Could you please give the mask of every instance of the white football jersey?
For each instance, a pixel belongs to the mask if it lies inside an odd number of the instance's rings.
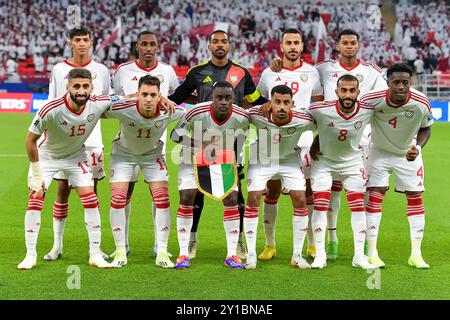
[[[364,95],[360,100],[374,107],[374,115],[372,123],[372,143],[378,148],[399,155],[404,155],[411,145],[420,128],[425,128],[433,125],[433,117],[429,101],[425,95],[411,87],[408,98],[404,104],[398,107],[394,107],[389,104],[389,90],[375,90]]]
[[[109,72],[106,66],[100,63],[90,60],[85,66],[77,66],[66,60],[55,65],[52,70],[49,85],[49,101],[65,95],[67,91],[66,87],[68,74],[72,69],[80,67],[88,69],[91,72],[93,80],[93,95],[107,95],[111,93],[111,80]],[[84,145],[91,147],[103,148],[100,120]]]
[[[127,155],[146,156],[146,159],[151,159],[161,157],[164,143],[161,138],[168,125],[172,122],[182,118],[185,113],[184,108],[179,108],[171,115],[168,111],[164,112],[159,109],[155,117],[148,118],[142,115],[138,109],[138,101],[131,101],[120,104],[116,104],[110,107],[105,113],[106,118],[117,118],[120,122],[120,131],[113,141],[111,154]]]
[[[324,101],[332,100],[336,100],[337,98],[335,91],[337,87],[337,81],[339,77],[345,74],[350,74],[356,77],[359,81],[360,97],[371,90],[379,90],[387,88],[387,84],[381,72],[381,70],[376,64],[372,64],[358,59],[357,64],[352,68],[347,68],[343,66],[340,60],[329,60],[321,62],[315,65],[320,75],[320,79],[324,92]]]
[[[323,154],[318,157],[323,157],[333,162],[338,166],[347,167],[353,163],[362,161],[362,150],[359,146],[365,126],[370,122],[372,117],[374,108],[371,106],[362,102],[357,101],[354,111],[350,114],[346,114],[341,112],[338,106],[338,100],[326,101],[312,104],[306,112],[313,117],[317,127],[319,137],[320,151]]]
[[[71,158],[79,155],[84,152],[84,146],[86,141],[94,129],[102,114],[114,103],[119,103],[123,100],[116,96],[92,96],[86,104],[80,111],[76,112],[71,108],[68,102],[69,97],[66,95],[44,105],[36,114],[28,130],[35,134],[45,136],[38,144],[39,152],[40,156],[50,160]]]
[[[172,66],[158,61],[153,68],[147,69],[139,65],[138,60],[120,64],[115,72],[113,78],[113,87],[116,95],[126,95],[136,93],[138,90],[138,83],[141,76],[150,75],[157,77],[161,81],[160,90],[161,94],[166,97],[172,93],[178,87],[179,83],[178,78]]]
[[[291,88],[293,94],[294,106],[294,110],[303,110],[307,108],[311,101],[311,96],[322,95],[322,90],[319,73],[315,67],[307,63],[303,62],[299,67],[292,69],[284,68],[279,72],[274,72],[269,68],[265,69],[262,74],[257,88],[261,95],[270,100],[271,95],[270,93],[272,88],[278,85],[286,85]]]
[[[261,106],[255,106],[249,110],[250,122],[256,127],[257,133],[256,149],[252,149],[250,159],[257,159],[253,153],[257,152],[258,159],[284,160],[299,156],[299,152],[300,148],[297,145],[300,137],[303,132],[314,129],[314,123],[311,116],[302,111],[292,111],[290,115],[290,122],[282,126],[278,126],[272,122],[272,114],[268,118],[264,117],[261,110]]]

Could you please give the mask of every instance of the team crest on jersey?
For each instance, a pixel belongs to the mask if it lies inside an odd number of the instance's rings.
[[[156,77],[159,79],[161,84],[164,82],[164,76],[162,75],[157,75]]]
[[[288,134],[293,134],[296,130],[296,128],[288,128],[287,131]]]
[[[238,77],[234,75],[232,76],[230,76],[230,80],[232,83],[236,83],[238,79]]]
[[[414,116],[414,112],[410,110],[407,110],[405,113],[405,117],[408,119],[410,119]]]
[[[120,100],[120,97],[116,95],[112,95],[114,96],[110,96],[111,102],[116,102]]]
[[[91,71],[92,80],[96,79],[97,75],[98,74],[94,71]]]
[[[361,129],[362,125],[362,121],[357,121],[354,125],[355,129],[357,130]]]
[[[361,82],[362,82],[364,78],[363,75],[359,74],[356,74],[355,76],[361,84]]]
[[[226,129],[226,134],[229,135],[234,135],[235,131],[233,128],[229,128],[231,129]]]
[[[155,124],[156,129],[157,128],[161,128],[163,124],[163,121],[162,120],[158,120]]]
[[[95,116],[95,114],[91,113],[93,114],[89,114],[87,118],[88,123],[89,122],[92,122],[94,120]]]
[[[308,80],[308,75],[306,74],[302,74],[300,77],[300,78],[303,82],[307,82]]]

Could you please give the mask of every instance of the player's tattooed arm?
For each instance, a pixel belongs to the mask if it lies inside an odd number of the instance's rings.
[[[37,144],[37,140],[39,139],[40,135],[35,134],[29,131],[26,140],[26,147],[31,169],[31,179],[29,183],[29,196],[33,197],[37,196],[42,197],[45,191],[44,180],[40,168],[38,151]]]
[[[274,72],[279,72],[281,71],[283,67],[283,63],[281,58],[277,57],[273,59],[270,64],[270,69]]]
[[[417,141],[415,147],[414,145],[410,147],[410,148],[406,153],[406,159],[409,161],[414,161],[420,153],[422,149],[426,144],[431,136],[431,126],[424,128],[420,128],[417,135]]]
[[[314,140],[310,148],[310,155],[313,160],[318,161],[319,159],[318,155],[321,155],[322,153],[320,151],[319,135],[317,135],[314,139]]]

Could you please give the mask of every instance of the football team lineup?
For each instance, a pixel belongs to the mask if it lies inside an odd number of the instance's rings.
[[[148,253],[152,255],[161,281],[165,276],[158,269],[192,269],[191,273],[180,272],[173,280],[180,279],[186,274],[212,270],[213,283],[220,283],[219,271],[209,263],[217,264],[219,252],[224,251],[223,264],[231,270],[245,269],[249,280],[285,266],[317,281],[322,272],[349,272],[345,281],[350,282],[360,268],[358,286],[371,289],[367,279],[371,274],[407,272],[409,277],[426,278],[420,269],[429,269],[435,261],[442,268],[439,258],[422,256],[422,241],[424,237],[426,200],[423,158],[430,148],[441,157],[425,161],[438,163],[448,152],[437,147],[448,127],[434,125],[429,101],[425,95],[411,87],[412,69],[406,64],[393,64],[384,75],[377,66],[358,59],[359,35],[355,30],[345,29],[337,36],[340,59],[321,62],[313,66],[302,61],[303,36],[297,29],[286,29],[279,39],[284,59],[275,59],[256,85],[245,68],[228,58],[229,41],[227,32],[216,30],[208,37],[211,60],[192,67],[180,85],[172,67],[157,60],[158,39],[152,31],[141,32],[137,38],[138,59],[120,65],[111,79],[105,66],[90,59],[88,48],[92,43],[91,32],[85,26],[70,31],[73,57],[54,66],[49,91],[49,102],[38,111],[33,119],[17,120],[27,133],[26,148],[29,161],[28,183],[29,195],[25,218],[25,257],[14,254],[16,269],[40,273],[85,264],[86,252],[79,252],[88,245],[88,264],[102,269],[116,268],[137,276],[139,267],[149,264]],[[70,200],[70,212],[77,216],[82,211],[87,236],[80,237],[82,229],[69,223],[69,198],[81,200],[81,205]],[[153,237],[146,217],[130,214],[135,211],[152,212]],[[52,227],[43,206],[52,201]],[[14,218],[15,239],[19,239],[20,219]],[[395,297],[409,290],[402,286],[386,297]],[[388,251],[379,240],[389,238],[393,246]],[[103,280],[110,279],[91,268],[82,275],[92,272]],[[402,254],[393,260],[398,242],[402,244]],[[237,286],[241,278],[227,275],[227,279]],[[393,231],[401,218],[406,223],[400,231]],[[441,231],[434,234],[433,243],[445,237]],[[18,156],[23,149],[8,147],[8,151]],[[221,228],[217,224],[217,212],[223,212]],[[432,209],[442,210],[441,203],[429,203]],[[146,292],[135,292],[129,296],[146,297]],[[382,215],[388,225],[386,229],[380,228]],[[397,211],[396,220],[383,214]],[[112,243],[115,249],[111,254],[104,252]],[[48,250],[41,243],[52,247],[44,256],[40,250]],[[324,269],[315,275],[306,269]],[[154,240],[153,250],[148,251],[150,238]],[[432,124],[436,142],[430,140]],[[338,225],[338,213],[346,225]],[[11,212],[23,210],[15,204]],[[192,108],[183,107],[184,103],[195,104]],[[438,217],[444,228],[449,224]],[[171,297],[168,291],[159,297]],[[233,297],[222,291],[222,297]]]
[[[119,66],[112,81],[116,95],[100,95],[110,92],[110,82],[104,67],[89,60],[86,64],[64,62],[53,67],[49,96],[51,101],[38,111],[29,129],[26,146],[30,162],[29,202],[25,217],[25,238],[27,253],[17,269],[28,270],[37,264],[36,247],[46,189],[54,178],[58,183],[58,198],[54,205],[54,246],[43,259],[53,262],[62,256],[64,224],[68,214],[68,199],[71,189],[75,189],[83,205],[89,240],[89,265],[101,268],[122,267],[127,265],[129,206],[137,175],[142,172],[153,200],[156,265],[165,268],[188,269],[199,245],[194,224],[194,206],[198,223],[205,195],[221,200],[224,206],[224,226],[228,251],[223,264],[232,269],[256,269],[257,260],[271,260],[276,254],[274,235],[278,202],[281,192],[289,194],[294,208],[292,224],[293,239],[291,265],[304,269],[321,269],[338,256],[338,242],[333,224],[339,209],[339,201],[332,201],[332,192],[338,195],[343,188],[350,208],[354,246],[353,267],[365,269],[384,268],[385,264],[378,255],[377,240],[384,194],[388,190],[390,173],[396,175],[396,189],[405,193],[411,241],[411,253],[408,264],[417,268],[430,268],[420,254],[425,222],[422,194],[424,188],[422,150],[430,137],[433,118],[429,101],[422,93],[410,87],[412,71],[406,64],[395,64],[388,69],[384,78],[377,66],[361,62],[354,55],[358,48],[359,34],[352,30],[343,30],[338,36],[350,69],[361,68],[367,75],[344,73],[337,78],[328,71],[336,66],[337,61],[321,62],[314,67],[301,61],[302,35],[297,29],[286,29],[281,36],[280,42],[285,58],[264,71],[257,88],[245,68],[227,59],[229,41],[227,32],[218,29],[209,35],[210,61],[191,68],[184,82],[179,87],[173,68],[157,61],[154,56],[144,52],[156,49],[158,41],[154,33],[145,30],[137,36],[137,45],[144,53],[136,61]],[[110,220],[116,249],[110,257],[101,250],[101,223],[96,192],[97,182],[104,177],[102,139],[98,122],[101,117],[119,119],[120,131],[113,143],[109,172],[111,189]],[[184,147],[179,165],[179,205],[176,222],[179,253],[174,264],[167,249],[171,224],[170,204],[165,150],[166,128],[173,122],[177,123],[169,138]],[[74,57],[79,62],[90,58],[84,49],[92,42],[90,31],[84,27],[71,29],[70,36]],[[244,161],[236,156],[243,153],[243,143],[250,123],[256,127],[257,137],[251,148],[247,177],[248,194],[245,201],[240,182],[243,178]],[[264,194],[264,214],[265,248],[259,256],[255,253],[260,203]],[[197,93],[197,104],[188,112],[176,105],[191,100],[194,89]],[[302,250],[306,236],[308,240],[307,256],[314,258],[312,265],[303,258]],[[203,82],[206,67],[222,71],[207,74],[216,81]],[[136,66],[145,73],[133,87],[128,82],[136,78]],[[244,110],[244,99],[255,107]],[[94,73],[87,68],[92,63],[98,70]],[[142,58],[147,69],[137,65]],[[325,241],[326,230],[330,231],[327,245]],[[305,85],[298,86],[299,78]]]

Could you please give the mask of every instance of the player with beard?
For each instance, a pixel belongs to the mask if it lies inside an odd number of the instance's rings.
[[[234,93],[234,104],[241,107],[246,103],[254,105],[261,105],[267,101],[257,90],[250,73],[246,68],[229,59],[228,54],[230,49],[229,36],[224,30],[215,30],[209,37],[209,43],[208,48],[212,54],[211,59],[193,67],[189,70],[183,83],[168,98],[175,103],[180,104],[184,102],[197,103],[207,102],[212,100],[213,84],[217,82],[227,82],[232,85]],[[194,218],[190,236],[189,251],[189,258],[195,258],[198,246],[197,229],[203,207],[204,199],[204,195],[197,192],[193,214]],[[238,204],[240,216],[240,233],[238,247],[238,256],[242,259],[246,259],[246,250],[243,241],[242,233],[243,227],[243,217],[245,209],[245,201],[241,189],[240,182],[244,177],[243,169],[245,165],[238,160],[238,171],[239,177],[238,190]],[[192,95],[195,90],[197,97]],[[238,151],[235,156],[240,156]]]

